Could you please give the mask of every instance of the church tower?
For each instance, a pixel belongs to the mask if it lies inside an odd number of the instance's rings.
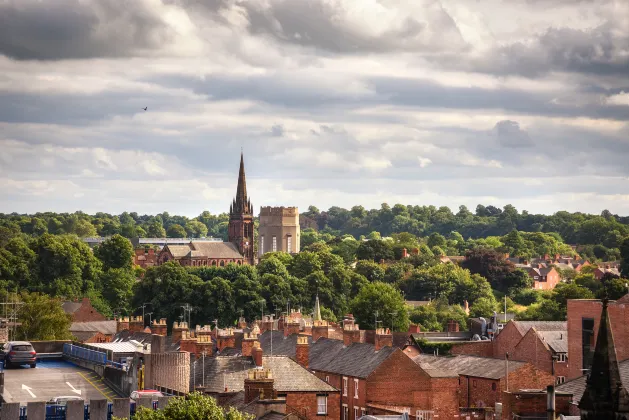
[[[254,233],[253,208],[247,195],[243,153],[241,152],[240,164],[236,195],[230,208],[230,217],[228,229],[228,240],[233,243],[244,257],[245,262],[251,265],[254,265]]]

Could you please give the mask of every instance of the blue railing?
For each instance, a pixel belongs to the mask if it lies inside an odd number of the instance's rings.
[[[66,356],[72,357],[88,361],[94,363],[103,365],[107,365],[107,358],[106,353],[93,350],[70,344],[64,344],[63,349],[63,354]]]

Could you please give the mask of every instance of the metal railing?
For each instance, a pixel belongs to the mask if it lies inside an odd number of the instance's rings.
[[[46,420],[66,420],[66,406],[60,405],[47,405],[45,417]],[[27,406],[21,406],[19,413],[19,420],[28,420],[27,413]],[[113,416],[113,403],[108,403],[107,412],[107,419],[111,420]],[[137,410],[136,402],[130,402],[130,416],[133,417]],[[86,404],[84,408],[84,420],[90,420],[89,404]],[[158,401],[152,401],[152,409],[156,411],[159,407]]]
[[[63,349],[63,354],[66,356],[80,359],[91,362],[97,364],[103,365],[107,365],[107,358],[106,353],[93,350],[70,344],[64,344]]]

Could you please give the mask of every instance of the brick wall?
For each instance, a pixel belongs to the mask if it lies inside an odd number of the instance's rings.
[[[77,311],[72,314],[72,318],[73,322],[103,321],[107,319],[101,314],[92,306],[89,298],[83,298],[81,307]]]
[[[594,333],[591,339],[592,351],[595,345],[602,308],[602,303],[597,300],[568,300],[568,369],[567,379],[575,378],[582,375],[583,361],[582,342],[583,338],[582,333],[582,322],[583,318],[590,318],[594,320]],[[611,324],[614,337],[617,356],[619,362],[629,358],[629,307],[624,304],[618,304],[614,302],[610,302],[608,309]]]
[[[96,332],[96,334],[88,339],[84,343],[88,344],[91,343],[104,343],[111,342],[112,335],[104,335],[104,334],[100,332]]]
[[[294,409],[297,411],[303,416],[309,419],[320,419],[325,418],[337,420],[340,419],[340,410],[339,393],[327,393],[327,416],[317,416],[317,392],[290,392],[286,394],[286,399],[287,411]]]
[[[419,410],[434,410],[439,417],[446,419],[453,418],[454,414],[458,413],[458,399],[457,394],[458,378],[432,378],[418,365],[410,359],[401,351],[396,351],[386,360],[368,377],[366,382],[367,390],[367,404],[372,403],[385,406],[391,406],[408,409],[411,414]]]
[[[502,420],[511,420],[513,414],[524,415],[537,414],[542,417],[546,416],[547,402],[547,396],[546,392],[503,392],[502,398],[503,402]],[[556,394],[555,399],[555,406],[557,414],[569,415],[571,406],[570,401],[573,395],[569,394]]]
[[[150,389],[159,386],[175,390],[179,392],[188,393],[190,390],[190,353],[178,352],[176,353],[166,353],[145,355],[146,363],[145,389]]]
[[[486,340],[488,341],[463,342],[459,343],[454,343],[449,353],[455,355],[461,354],[466,355],[473,355],[483,357],[493,357],[494,351],[494,342]]]
[[[538,368],[547,372],[552,373],[552,351],[547,348],[533,328],[531,328],[525,335],[511,355],[510,359],[529,362]]]
[[[508,322],[502,330],[493,341],[493,357],[504,359],[507,352],[511,355],[519,342],[522,338],[522,334],[518,330],[513,322]]]

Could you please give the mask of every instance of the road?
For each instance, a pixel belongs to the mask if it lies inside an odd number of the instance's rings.
[[[37,367],[33,369],[26,367],[5,369],[5,388],[3,396],[5,402],[18,402],[25,404],[30,401],[45,401],[58,396],[80,396],[86,401],[93,399],[106,399],[111,400],[118,396],[111,389],[106,386],[94,372],[87,370],[65,361],[38,361]]]

